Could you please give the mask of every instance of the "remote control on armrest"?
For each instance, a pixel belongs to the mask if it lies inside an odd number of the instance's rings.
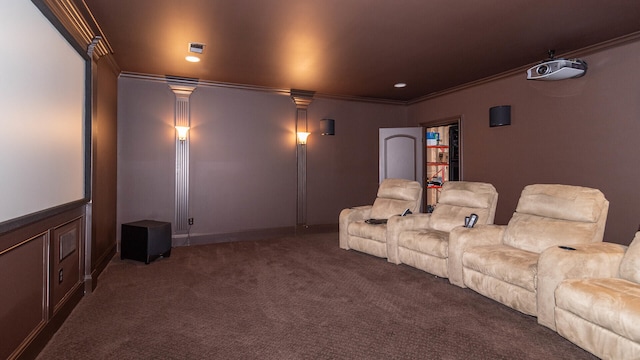
[[[366,223],[374,225],[385,224],[387,223],[387,219],[368,219],[364,221],[366,222]]]
[[[476,214],[472,214],[468,217],[469,219],[468,224],[465,217],[465,226],[469,228],[473,228],[476,223],[477,223],[478,219],[478,215]]]
[[[405,216],[411,214],[412,214],[412,213],[408,207],[407,209],[403,211],[403,213],[399,216]]]

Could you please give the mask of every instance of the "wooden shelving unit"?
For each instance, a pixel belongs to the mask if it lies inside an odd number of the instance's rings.
[[[449,180],[449,146],[443,144],[441,145],[427,145],[426,148],[426,177],[427,180],[426,185],[427,207],[434,206],[438,201],[439,194],[444,183]]]

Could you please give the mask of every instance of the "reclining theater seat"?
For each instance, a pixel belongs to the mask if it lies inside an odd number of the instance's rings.
[[[567,185],[538,184],[526,186],[523,190],[515,212],[506,226],[487,225],[465,231],[452,232],[450,241],[455,244],[450,245],[461,255],[462,269],[462,286],[468,287],[481,294],[526,314],[538,316],[538,322],[553,329],[554,319],[553,310],[555,303],[553,292],[537,290],[553,288],[556,284],[545,284],[543,279],[538,277],[539,267],[539,259],[545,250],[559,245],[572,246],[585,243],[602,242],[609,204],[602,193],[596,189]],[[449,277],[451,282],[460,285],[459,273]]]
[[[574,251],[555,249],[549,260],[558,262],[571,273],[570,278],[562,281],[555,290],[555,323],[559,334],[586,350],[603,359],[640,359],[640,232],[636,232],[634,239],[628,248],[623,245],[608,243],[577,245]]]
[[[387,224],[370,224],[364,221],[371,219],[388,219],[395,215],[399,215],[407,209],[415,213],[419,211],[422,197],[422,187],[418,182],[402,179],[385,179],[380,185],[373,205],[361,206],[342,210],[339,217],[339,242],[342,249],[353,249],[383,258],[387,258]]]
[[[395,217],[389,220],[388,229],[388,260],[396,264],[403,263],[441,277],[448,278],[449,233],[452,229],[464,225],[466,217],[474,213],[478,216],[477,224],[492,224],[494,220],[498,194],[494,186],[488,183],[457,181],[450,181],[444,183],[438,202],[433,212],[429,214],[415,214],[403,217]]]

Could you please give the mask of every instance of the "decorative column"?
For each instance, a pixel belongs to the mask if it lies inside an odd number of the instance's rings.
[[[296,148],[297,170],[297,191],[296,228],[302,226],[307,227],[307,212],[306,199],[307,195],[306,186],[306,162],[307,158],[306,149],[307,151],[306,139],[308,132],[307,109],[313,99],[314,92],[309,91],[295,90],[291,89],[290,94],[292,99],[296,105]]]
[[[174,233],[179,234],[183,234],[188,233],[189,227],[188,221],[189,217],[189,143],[190,111],[189,100],[191,93],[195,90],[196,86],[170,82],[169,86],[176,96],[175,115],[176,139],[175,138],[176,154],[175,202],[175,226]]]
[[[94,241],[93,236],[93,189],[95,184],[97,173],[95,158],[97,151],[97,145],[98,141],[94,138],[97,133],[97,124],[98,114],[97,110],[98,98],[98,67],[97,63],[100,58],[111,53],[110,48],[104,39],[100,35],[95,35],[87,45],[87,54],[90,59],[90,65],[91,69],[88,75],[91,89],[90,94],[89,116],[91,117],[91,126],[85,129],[85,137],[90,140],[87,143],[90,154],[85,161],[85,171],[91,174],[89,180],[90,184],[85,183],[85,188],[90,190],[86,193],[90,200],[85,206],[85,228],[84,251],[84,283],[85,293],[91,293],[94,287],[93,276],[93,245]]]

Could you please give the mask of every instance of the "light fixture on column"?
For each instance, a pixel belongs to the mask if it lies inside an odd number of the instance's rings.
[[[178,139],[181,141],[185,141],[187,137],[187,133],[190,128],[191,127],[185,126],[175,126],[176,129],[178,134]]]
[[[309,132],[297,132],[297,136],[298,144],[302,145],[306,145],[307,143],[307,139],[310,134]]]
[[[320,127],[321,135],[335,135],[335,121],[332,119],[323,119],[321,120],[320,121]]]
[[[190,144],[188,131],[190,127],[190,96],[196,89],[198,83],[197,79],[192,79],[167,76],[167,82],[170,88],[175,95],[175,102],[174,125],[176,130],[175,143],[175,213],[174,222],[172,226],[173,236],[174,239],[181,238],[186,239],[184,244],[189,245],[189,228],[188,220],[190,216],[189,209],[189,170],[190,166],[189,153]]]
[[[297,190],[296,229],[300,226],[307,227],[307,205],[306,200],[307,196],[306,187],[306,179],[307,175],[306,168],[307,158],[306,154],[307,150],[306,143],[309,135],[307,117],[307,109],[313,100],[314,92],[310,91],[298,90],[292,89],[290,94],[292,99],[296,105],[296,113],[295,126],[297,137],[296,155],[297,173]]]

